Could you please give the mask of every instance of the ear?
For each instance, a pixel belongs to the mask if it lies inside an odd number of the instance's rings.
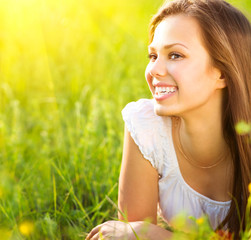
[[[227,87],[226,80],[224,74],[218,69],[216,69],[216,89],[222,89],[226,87]]]

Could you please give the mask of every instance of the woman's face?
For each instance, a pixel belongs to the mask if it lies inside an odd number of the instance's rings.
[[[211,106],[214,102],[217,90],[225,87],[225,83],[221,76],[220,71],[212,66],[210,62],[210,57],[202,42],[200,27],[195,19],[184,15],[174,15],[166,18],[157,26],[152,43],[149,46],[149,53],[150,61],[146,69],[146,78],[150,89],[155,100],[155,112],[159,115],[179,116],[196,111],[201,111]]]

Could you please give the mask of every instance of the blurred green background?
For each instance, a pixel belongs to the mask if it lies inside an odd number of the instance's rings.
[[[108,200],[107,195],[115,204],[117,197],[117,186],[122,152],[123,124],[120,111],[128,102],[151,97],[144,79],[144,73],[147,62],[148,26],[149,21],[163,1],[157,0],[101,0],[0,0],[0,235],[2,239],[81,239],[92,227],[116,216],[116,207]],[[250,0],[230,1],[247,13],[251,10]]]

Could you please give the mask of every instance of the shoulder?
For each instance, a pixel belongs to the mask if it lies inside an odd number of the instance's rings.
[[[133,102],[128,103],[122,111],[122,116],[130,132],[137,128],[137,131],[145,130],[149,130],[147,135],[152,134],[157,136],[160,135],[166,136],[166,133],[171,133],[172,126],[172,122],[171,117],[163,116],[158,116],[154,111],[154,99],[140,99],[139,101]]]
[[[154,100],[152,99],[140,99],[139,101],[133,102],[128,103],[122,111],[122,115],[124,120],[125,120],[132,117],[133,114],[133,116],[137,115],[140,117],[146,117],[148,118],[156,116],[154,112]]]
[[[137,101],[129,103],[122,111],[123,120],[125,121],[125,124],[132,138],[140,150],[145,159],[149,160],[153,167],[157,169],[160,175],[162,173],[162,168],[164,160],[165,160],[166,152],[172,144],[172,122],[170,117],[164,117],[156,115],[154,111],[154,100],[148,99],[141,99]]]

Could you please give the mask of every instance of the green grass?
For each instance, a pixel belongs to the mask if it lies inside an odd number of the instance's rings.
[[[2,239],[81,239],[92,227],[116,216],[116,208],[106,200],[106,194],[116,203],[117,195],[117,186],[122,152],[123,124],[120,112],[127,103],[142,98],[149,98],[150,94],[144,79],[144,73],[147,62],[148,22],[163,1],[157,0],[131,0],[125,1],[117,0],[93,1],[81,0],[1,0],[0,5],[0,234]],[[250,2],[241,1],[246,10],[251,9]]]

